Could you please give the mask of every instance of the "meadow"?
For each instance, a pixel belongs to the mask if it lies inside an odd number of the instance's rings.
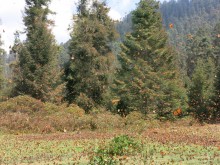
[[[40,134],[2,135],[0,137],[0,164],[83,164],[144,164],[199,164],[220,164],[220,125],[188,126],[176,126],[171,125],[167,127],[147,129],[140,133],[119,130],[106,132],[100,131],[85,131],[66,133]],[[114,138],[126,136],[130,138],[132,142],[127,139],[121,141],[117,144],[111,145]],[[133,147],[134,143],[139,146],[135,148]],[[119,145],[126,144],[123,146]]]
[[[190,116],[176,119],[172,121],[159,119],[153,114],[145,116],[137,112],[131,112],[128,116],[124,117],[99,109],[95,109],[89,114],[85,114],[84,110],[75,105],[65,106],[67,105],[57,105],[50,103],[44,103],[27,96],[20,96],[0,103],[0,164],[57,164],[94,164],[103,165],[126,164],[153,164],[157,165],[166,164],[199,164],[220,164],[220,124],[215,124],[199,123]]]

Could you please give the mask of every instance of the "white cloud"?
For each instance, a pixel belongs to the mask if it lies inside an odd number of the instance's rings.
[[[113,9],[111,9],[108,14],[112,19],[116,20],[120,20],[122,16],[121,15],[119,12]]]
[[[2,39],[4,43],[3,47],[6,51],[7,50],[14,40],[14,35],[13,35],[16,30],[21,30],[24,28],[22,22],[22,11],[24,7],[25,1],[23,0],[11,0],[3,1],[5,0],[0,0],[0,7],[1,5],[0,16],[1,21],[0,30],[0,34],[2,35]],[[4,28],[4,32],[3,34],[3,30]]]
[[[66,42],[70,37],[69,38],[69,33],[67,29],[72,23],[72,17],[74,12],[75,6],[75,2],[76,4],[77,0],[53,0],[50,6],[50,9],[55,12],[56,12],[56,14],[52,16],[50,16],[51,19],[55,21],[55,25],[53,28],[53,33],[55,34],[57,41],[62,42]]]

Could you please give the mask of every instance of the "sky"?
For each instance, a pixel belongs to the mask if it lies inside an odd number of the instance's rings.
[[[2,40],[4,43],[2,47],[8,52],[11,45],[13,45],[14,39],[14,35],[15,31],[24,31],[24,28],[22,20],[24,11],[25,0],[0,0],[0,7],[1,5],[0,14],[0,33],[2,37]],[[76,12],[76,4],[77,0],[52,0],[49,8],[57,14],[49,17],[55,21],[55,25],[53,28],[53,33],[58,43],[66,42],[70,38],[69,31],[67,30],[70,25],[72,25],[72,17]],[[107,4],[111,9],[109,13],[110,17],[115,20],[119,20],[123,18],[128,13],[136,8],[136,4],[140,1],[138,0],[107,0]],[[21,36],[21,39],[25,39],[25,36]],[[159,0],[162,2],[165,0]]]

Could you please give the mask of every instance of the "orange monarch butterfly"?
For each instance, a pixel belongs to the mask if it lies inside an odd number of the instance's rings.
[[[168,26],[171,28],[173,28],[173,24],[172,23]]]
[[[173,115],[176,116],[178,116],[182,115],[182,110],[180,108],[176,109],[174,112],[173,110]]]

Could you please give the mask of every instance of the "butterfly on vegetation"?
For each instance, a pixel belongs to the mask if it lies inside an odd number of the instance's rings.
[[[176,116],[178,116],[182,115],[182,111],[181,108],[176,109],[174,112],[173,110],[173,115]]]

